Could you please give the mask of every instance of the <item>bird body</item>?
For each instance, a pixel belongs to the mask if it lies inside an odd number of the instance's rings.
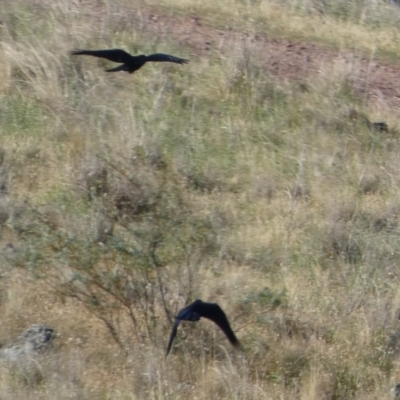
[[[108,72],[125,71],[129,73],[133,73],[142,67],[147,62],[171,62],[181,64],[185,64],[189,62],[188,60],[162,53],[156,53],[148,56],[144,55],[133,56],[121,49],[108,49],[106,50],[75,50],[70,53],[73,55],[87,55],[107,59],[113,62],[122,63],[120,66],[105,70]]]
[[[197,322],[202,317],[209,319],[216,323],[225,334],[233,346],[239,346],[240,344],[231,328],[228,320],[223,310],[215,303],[208,303],[200,300],[197,300],[181,310],[176,317],[170,337],[167,349],[167,355],[168,355],[177,332],[177,329],[181,321]]]

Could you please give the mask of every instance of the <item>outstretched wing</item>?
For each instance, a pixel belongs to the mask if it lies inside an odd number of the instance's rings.
[[[182,320],[186,321],[195,322],[199,320],[200,319],[200,315],[195,310],[198,304],[203,302],[199,301],[201,300],[197,300],[182,309],[181,309],[176,317],[171,333],[167,349],[167,354],[165,355],[168,355],[177,332],[177,329],[179,325]]]
[[[202,317],[209,319],[216,323],[219,327],[225,334],[231,343],[231,344],[235,346],[239,346],[239,342],[231,328],[228,320],[223,310],[219,306],[218,304],[212,303],[205,303],[203,302],[198,304],[195,311]]]
[[[119,49],[110,49],[106,50],[75,50],[70,53],[73,55],[87,55],[102,58],[104,58],[114,62],[125,63],[129,62],[132,57],[131,55],[123,50]]]
[[[184,59],[170,55],[167,54],[157,53],[147,56],[146,61],[157,62],[171,62],[181,64],[185,64],[189,62],[189,60]]]
[[[172,346],[172,344],[177,332],[177,329],[181,321],[180,319],[176,319],[171,332],[169,340],[166,354],[167,357],[169,353]]]

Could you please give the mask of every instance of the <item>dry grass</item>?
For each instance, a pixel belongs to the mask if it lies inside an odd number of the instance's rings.
[[[224,0],[217,3],[207,0],[199,4],[190,0],[165,0],[157,1],[147,0],[147,4],[153,7],[163,7],[163,11],[168,14],[187,14],[200,16],[207,22],[224,28],[229,27],[250,32],[254,31],[272,36],[298,39],[308,41],[320,42],[338,49],[350,49],[361,52],[372,58],[383,55],[398,59],[398,24],[400,16],[400,8],[395,2],[385,1],[363,0],[353,2],[339,1],[335,2],[331,1],[322,2],[317,0],[280,1],[264,0],[248,1]]]
[[[301,84],[274,81],[263,69],[250,42],[234,42],[227,53],[184,66],[150,64],[133,76],[103,73],[103,60],[68,57],[68,50],[77,47],[121,47],[134,51],[165,51],[187,58],[191,51],[161,37],[154,37],[128,17],[157,6],[150,1],[138,8],[127,1],[101,2],[92,5],[63,1],[39,3],[21,0],[1,3],[0,90],[1,249],[1,341],[5,343],[33,323],[44,323],[60,333],[53,350],[38,356],[35,365],[20,369],[0,364],[0,391],[4,399],[94,398],[117,399],[369,399],[384,398],[400,376],[400,365],[396,351],[386,351],[389,339],[398,328],[397,314],[400,307],[398,234],[400,229],[398,120],[394,109],[382,102],[370,110],[352,84],[357,73],[338,60]],[[386,4],[374,10],[369,2],[349,17],[330,8],[321,16],[313,6],[307,11],[302,2],[242,2],[200,3],[162,0],[162,11],[207,15],[210,23],[229,25],[233,19],[237,29],[259,29],[267,17],[275,34],[314,38],[351,48],[356,42],[360,48],[398,56],[396,42],[388,43],[395,29],[395,17],[371,30],[371,20],[360,15],[382,17],[396,6]],[[171,317],[188,299],[216,300],[226,311],[245,350],[235,353],[221,333],[207,321],[183,326],[171,356],[165,361],[165,348]],[[351,118],[354,109],[374,120],[386,120],[392,132],[370,131],[362,118]],[[323,17],[325,25],[313,23]]]

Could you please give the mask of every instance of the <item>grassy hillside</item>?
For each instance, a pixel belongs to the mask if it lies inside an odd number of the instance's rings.
[[[0,341],[5,344],[32,323],[45,323],[60,333],[52,350],[39,356],[34,368],[25,369],[0,363],[1,399],[269,399],[338,400],[387,398],[390,387],[400,379],[400,330],[398,319],[400,304],[400,199],[398,111],[390,101],[366,102],[367,95],[353,86],[356,71],[340,60],[321,66],[320,71],[299,81],[271,75],[261,61],[259,50],[250,39],[233,41],[226,52],[213,47],[209,53],[199,53],[158,30],[156,15],[167,15],[178,23],[200,15],[203,25],[287,39],[318,42],[320,46],[383,57],[386,63],[400,58],[397,36],[400,9],[388,2],[280,1],[243,1],[197,2],[186,0],[92,2],[8,0],[0,4],[0,294]],[[237,352],[210,321],[182,324],[170,357],[164,357],[172,319],[180,308],[196,298],[221,304],[244,348]],[[164,63],[148,65],[133,75],[103,72],[113,63],[88,57],[70,57],[73,48],[106,48],[121,47],[132,53],[164,52],[192,60],[185,66]],[[388,133],[372,129],[367,120],[388,122]]]

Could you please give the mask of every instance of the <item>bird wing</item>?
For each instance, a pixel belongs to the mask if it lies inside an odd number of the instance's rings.
[[[194,302],[185,307],[186,308],[181,309],[176,317],[177,319],[182,320],[194,322],[198,321],[200,319],[200,315],[196,312],[197,302]]]
[[[233,346],[239,346],[239,342],[231,328],[228,320],[224,312],[218,304],[212,303],[203,303],[198,304],[195,311],[202,317],[209,319],[216,323],[219,327],[225,334]]]
[[[88,55],[101,58],[104,58],[114,62],[125,63],[129,62],[132,57],[131,55],[123,50],[119,49],[110,49],[106,50],[75,50],[70,53],[73,55]]]
[[[181,321],[180,319],[176,319],[171,332],[168,344],[166,356],[168,356],[169,353],[172,346],[172,344],[177,332],[177,329]]]
[[[170,55],[167,54],[157,53],[147,56],[146,61],[159,62],[171,62],[181,64],[185,64],[189,62],[189,60],[184,59]]]
[[[200,318],[199,312],[198,314],[195,309],[198,303],[198,301],[193,302],[195,303],[190,304],[184,308],[180,310],[175,320],[171,333],[167,349],[167,355],[168,355],[177,332],[177,329],[179,325],[182,320],[187,321],[194,322],[198,321]],[[200,303],[202,303],[201,300]]]

